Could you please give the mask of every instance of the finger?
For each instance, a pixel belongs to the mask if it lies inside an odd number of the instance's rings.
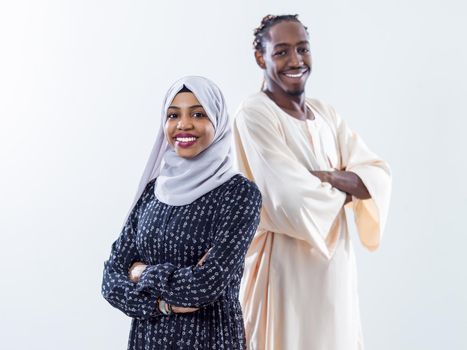
[[[202,266],[204,263],[209,253],[212,249],[212,246],[203,256],[199,261],[197,264],[197,266]]]
[[[198,266],[202,266],[203,265],[205,261],[207,256],[205,254],[199,261],[197,264]]]
[[[130,280],[131,281],[135,283],[137,283],[139,280],[141,273],[141,272],[133,270],[131,270],[128,276]]]
[[[193,308],[177,307],[172,306],[171,308],[174,313],[189,313],[194,312],[200,309],[197,308]]]
[[[138,266],[139,262],[135,262],[131,264],[129,269],[129,273],[131,273],[135,267],[136,268]]]
[[[198,308],[182,307],[172,306],[172,310],[174,311],[183,312],[189,312],[198,310]]]

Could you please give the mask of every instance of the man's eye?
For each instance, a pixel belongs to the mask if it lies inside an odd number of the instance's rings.
[[[279,51],[275,53],[274,52],[274,56],[284,56],[286,53],[286,51],[284,50],[280,51]]]
[[[299,48],[298,51],[300,53],[305,53],[305,54],[310,52],[311,51],[307,48]]]

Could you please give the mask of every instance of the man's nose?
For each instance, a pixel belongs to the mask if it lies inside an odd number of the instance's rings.
[[[290,56],[289,65],[293,67],[298,67],[302,65],[303,63],[303,61],[301,55],[299,54],[294,50],[291,54]]]

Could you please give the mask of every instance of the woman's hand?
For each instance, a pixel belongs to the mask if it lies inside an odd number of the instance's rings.
[[[170,306],[171,309],[173,313],[190,313],[199,310],[199,308],[185,307],[174,306]],[[202,266],[204,263],[208,255],[212,248],[208,250],[198,262],[196,266]],[[163,313],[168,310],[162,310],[162,304],[165,304],[159,302],[158,304],[159,310]]]
[[[190,313],[199,310],[199,308],[186,307],[170,306],[167,303],[162,300],[158,300],[158,307],[161,313],[166,314],[170,314],[170,310],[173,313]],[[165,310],[163,309],[165,306]]]
[[[142,262],[138,262],[138,261],[132,264],[129,270],[129,278],[131,282],[135,283],[139,282],[141,275],[147,266],[147,265]]]
[[[196,266],[202,266],[204,263],[208,255],[212,248],[210,248],[203,256],[198,262]]]
[[[172,306],[171,308],[173,313],[189,313],[194,312],[200,309],[198,308],[182,307]]]

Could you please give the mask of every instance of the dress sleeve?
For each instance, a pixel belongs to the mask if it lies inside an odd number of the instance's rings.
[[[142,292],[150,292],[159,296],[171,305],[187,307],[200,307],[205,306],[217,300],[223,291],[229,284],[234,274],[243,267],[245,256],[259,222],[259,213],[261,205],[261,194],[254,184],[242,182],[224,194],[218,213],[213,244],[203,265],[179,268],[169,263],[148,266],[142,274],[137,289]]]
[[[104,264],[103,280],[102,285],[102,295],[111,305],[120,310],[130,317],[137,318],[147,318],[159,315],[161,314],[157,307],[157,296],[151,294],[145,291],[137,291],[137,284],[130,281],[128,275],[129,268],[134,261],[141,260],[138,255],[134,239],[139,207],[141,200],[140,199],[130,214],[124,227],[118,239],[112,245],[110,257]]]
[[[360,136],[351,130],[335,111],[331,110],[333,116],[337,127],[337,133],[342,162],[344,170],[356,173],[361,179],[369,191],[371,198],[363,200],[353,197],[352,204],[356,226],[362,243],[368,250],[374,250],[378,248],[380,244],[386,220],[389,207],[391,188],[391,172],[388,164],[369,149]]]
[[[296,157],[290,149],[282,133],[280,122],[274,119],[272,113],[267,114],[263,110],[251,108],[242,108],[237,112],[234,129],[238,160],[242,171],[257,184],[263,196],[263,209],[261,219],[261,230],[287,235],[306,242],[328,259],[332,254],[331,249],[328,245],[326,239],[329,232],[344,204],[346,195],[342,192],[314,176]]]

